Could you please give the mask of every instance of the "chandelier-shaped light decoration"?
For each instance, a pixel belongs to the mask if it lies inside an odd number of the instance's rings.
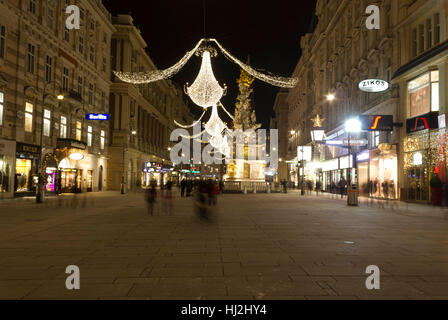
[[[212,136],[216,136],[221,135],[223,131],[227,128],[226,124],[221,120],[218,114],[217,107],[218,106],[214,105],[213,104],[212,111],[210,118],[204,127],[206,132]]]
[[[202,61],[201,68],[197,77],[193,84],[191,86],[185,85],[185,92],[192,100],[197,105],[206,108],[216,105],[226,93],[226,85],[223,89],[219,84],[214,75],[211,63],[211,57],[216,55],[216,51],[209,48],[205,48],[197,52],[202,55]]]

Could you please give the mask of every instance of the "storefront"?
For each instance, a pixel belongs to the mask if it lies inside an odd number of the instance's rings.
[[[21,143],[18,142],[16,145],[16,152],[15,175],[14,191],[16,196],[30,196],[35,195],[38,178],[37,172],[38,168],[38,163],[40,155],[40,147],[33,145]]]
[[[13,198],[13,190],[14,186],[13,182],[15,158],[16,144],[14,141],[0,140],[0,199],[5,198]]]
[[[334,193],[339,192],[338,187],[339,182],[344,179],[348,182],[350,168],[352,168],[352,177],[355,177],[355,173],[356,171],[353,167],[353,157],[346,156],[338,158],[321,162],[322,172],[318,174],[322,176],[323,188],[325,192]]]
[[[172,178],[172,172],[175,168],[171,165],[153,162],[146,162],[143,164],[142,187],[148,187],[155,183],[159,187],[166,185]]]
[[[388,144],[382,144],[377,149],[369,150],[365,150],[357,154],[356,159],[357,159],[358,179],[360,194],[364,196],[368,196],[373,198],[386,199],[398,199],[398,162],[396,146]]]

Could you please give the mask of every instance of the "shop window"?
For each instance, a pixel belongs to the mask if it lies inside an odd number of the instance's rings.
[[[88,126],[87,135],[87,143],[88,147],[92,147],[92,142],[93,130],[92,126]]]
[[[101,150],[104,150],[105,146],[105,131],[103,130],[101,130],[100,145]]]
[[[61,116],[60,131],[60,138],[64,138],[63,139],[67,138],[67,118],[65,116]]]
[[[0,25],[0,59],[4,59],[5,58],[6,40],[6,27],[2,25]]]
[[[10,182],[11,168],[10,163],[11,160],[4,156],[0,156],[0,193],[9,192],[10,190]]]
[[[25,131],[28,132],[32,132],[33,130],[33,104],[26,102],[25,113]]]
[[[28,159],[17,159],[16,162],[16,166],[15,187],[17,192],[25,192],[30,190],[31,180],[30,176],[32,164],[32,160]]]
[[[51,120],[51,111],[49,110],[44,110],[43,128],[43,134],[44,136],[48,137],[50,136]]]
[[[76,121],[76,140],[81,141],[82,137],[82,123],[80,121]]]
[[[4,93],[2,92],[0,92],[0,126],[3,126],[3,118],[4,102]]]
[[[413,80],[408,83],[409,104],[409,118],[416,117],[430,112],[431,111],[439,112],[439,71],[432,71],[421,76]]]

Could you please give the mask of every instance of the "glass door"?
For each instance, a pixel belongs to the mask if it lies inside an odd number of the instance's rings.
[[[93,172],[92,170],[88,170],[87,173],[87,192],[92,192],[93,190]]]
[[[408,174],[408,200],[418,202],[427,202],[429,199],[429,188],[428,169],[421,167],[417,167],[409,169]]]

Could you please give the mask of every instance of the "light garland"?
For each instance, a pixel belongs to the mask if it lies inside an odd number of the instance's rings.
[[[186,129],[191,128],[193,127],[201,121],[205,114],[206,114],[207,110],[204,110],[204,111],[198,120],[192,123],[194,124],[190,125],[183,125],[178,122],[175,119],[174,122],[175,124],[180,127]]]
[[[226,85],[222,89],[214,75],[211,63],[211,54],[208,50],[203,51],[201,68],[197,77],[193,84],[190,86],[186,85],[185,89],[185,93],[190,97],[195,104],[204,108],[207,108],[217,104],[222,98],[226,91]]]
[[[193,49],[185,54],[184,57],[173,66],[167,69],[163,70],[158,70],[147,72],[122,72],[114,71],[114,73],[118,78],[124,82],[128,83],[137,84],[141,84],[150,83],[170,78],[179,72],[191,58],[195,53],[203,42],[205,39],[201,39]]]
[[[245,64],[230,54],[216,39],[209,39],[216,43],[219,48],[227,58],[235,63],[248,73],[254,77],[260,80],[275,86],[285,88],[294,88],[298,82],[298,78],[289,78],[272,75],[268,75],[260,72],[254,69],[250,66]]]

